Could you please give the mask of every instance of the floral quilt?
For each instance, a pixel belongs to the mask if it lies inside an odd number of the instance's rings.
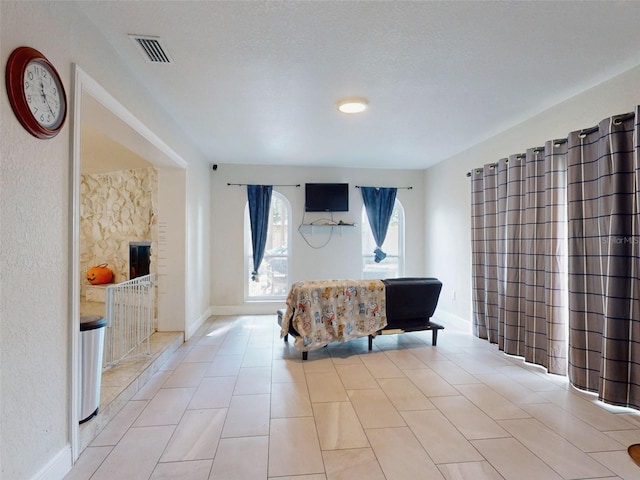
[[[281,337],[287,335],[290,323],[299,334],[295,339],[295,347],[302,352],[317,349],[335,341],[346,341],[375,333],[387,325],[385,287],[381,280],[324,280],[299,282],[291,286],[286,302],[287,308],[282,318]]]

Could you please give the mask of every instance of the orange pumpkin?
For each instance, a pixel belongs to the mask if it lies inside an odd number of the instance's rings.
[[[87,279],[91,285],[97,285],[111,283],[113,279],[113,273],[111,269],[107,266],[108,264],[104,263],[90,268],[87,272]]]

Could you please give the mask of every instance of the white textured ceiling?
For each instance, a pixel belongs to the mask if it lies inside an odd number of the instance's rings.
[[[437,2],[433,1],[258,1],[98,1],[78,3],[126,64],[212,163],[234,163],[399,168],[424,168],[464,150],[577,93],[640,64],[640,2],[516,1]],[[166,66],[146,62],[127,34],[159,36],[175,62]],[[370,110],[356,117],[337,113],[335,102],[344,96],[363,96],[369,99]]]

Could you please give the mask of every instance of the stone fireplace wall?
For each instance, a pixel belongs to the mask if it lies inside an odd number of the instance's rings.
[[[150,272],[157,272],[157,260],[154,253],[157,252],[157,205],[158,177],[156,167],[112,172],[101,174],[81,175],[80,251],[80,266],[83,285],[87,284],[86,271],[93,266],[107,263],[114,273],[114,282],[118,283],[129,280],[129,242],[151,241],[151,257]]]

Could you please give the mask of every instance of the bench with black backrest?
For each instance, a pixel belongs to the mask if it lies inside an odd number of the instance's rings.
[[[387,326],[376,333],[381,334],[399,334],[407,332],[424,331],[432,331],[432,345],[437,346],[437,332],[445,327],[430,320],[435,311],[443,283],[436,278],[411,278],[396,278],[383,280],[385,287]],[[284,342],[288,341],[288,335],[299,336],[290,321],[288,333],[284,338]],[[282,317],[285,313],[284,308],[277,311],[279,325],[282,325]],[[372,350],[374,336],[369,335],[369,350]],[[303,352],[303,359],[307,359],[307,352]]]

